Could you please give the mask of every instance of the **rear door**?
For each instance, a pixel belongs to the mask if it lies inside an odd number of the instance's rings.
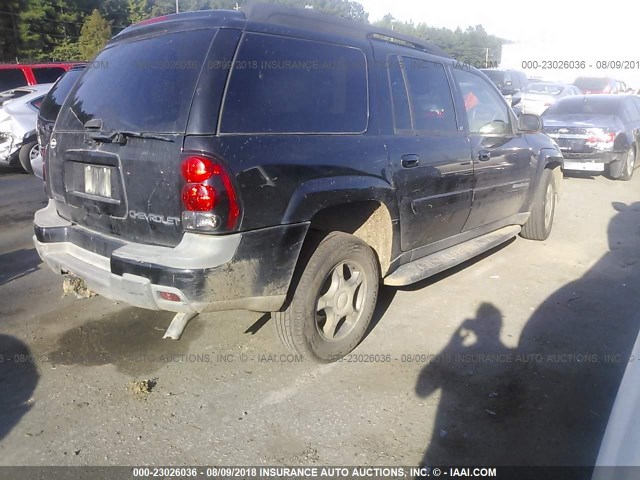
[[[535,158],[524,136],[517,133],[512,123],[513,118],[504,99],[489,82],[469,69],[454,68],[453,73],[463,102],[473,159],[475,180],[471,212],[464,228],[469,230],[503,220],[513,215],[523,211],[536,163]]]
[[[401,244],[403,252],[453,236],[461,232],[470,210],[473,182],[473,168],[468,140],[457,119],[448,71],[444,64],[424,58],[392,55],[388,57],[387,63],[394,113],[396,134],[388,143],[388,147],[401,215]]]
[[[216,29],[202,30],[163,32],[113,44],[100,53],[93,64],[87,67],[72,89],[63,106],[50,141],[48,153],[50,190],[61,215],[92,230],[138,242],[174,246],[182,238],[180,161],[187,122],[196,86]],[[119,135],[118,132],[132,132],[136,135]]]

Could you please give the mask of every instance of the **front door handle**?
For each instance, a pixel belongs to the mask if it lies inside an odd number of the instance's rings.
[[[486,161],[490,160],[491,156],[491,152],[487,150],[480,150],[478,153],[478,157],[479,161]]]
[[[412,168],[418,166],[420,161],[420,157],[418,155],[414,154],[405,154],[407,155],[403,155],[401,159],[401,163],[404,168]]]

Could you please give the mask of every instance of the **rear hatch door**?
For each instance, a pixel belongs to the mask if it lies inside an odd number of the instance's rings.
[[[61,110],[48,149],[49,186],[60,215],[89,229],[137,242],[173,246],[180,242],[181,237],[180,160],[187,122],[200,72],[217,29],[204,29],[158,33],[114,43],[102,51],[76,82]]]

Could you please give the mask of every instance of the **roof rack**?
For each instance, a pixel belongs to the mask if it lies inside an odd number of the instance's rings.
[[[241,10],[249,21],[274,24],[323,31],[329,30],[333,33],[338,33],[346,37],[355,37],[392,43],[423,51],[430,54],[450,58],[440,47],[411,36],[400,34],[391,30],[376,27],[367,23],[359,22],[322,13],[309,9],[294,8],[281,5],[255,2],[249,2]]]

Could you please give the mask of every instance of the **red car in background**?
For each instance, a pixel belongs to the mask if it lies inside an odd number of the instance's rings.
[[[65,72],[78,63],[56,62],[47,62],[49,63],[25,64],[0,64],[0,92],[27,85],[32,85],[46,83],[53,83]]]

